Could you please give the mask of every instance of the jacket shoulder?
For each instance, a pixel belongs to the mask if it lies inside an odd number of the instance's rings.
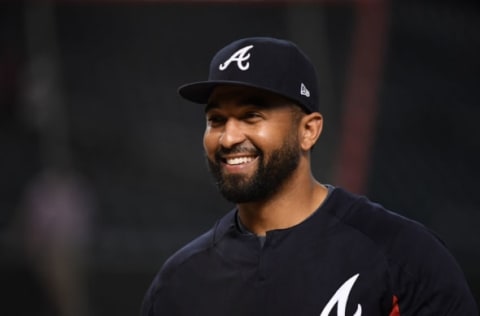
[[[388,276],[390,285],[399,303],[401,314],[418,315],[430,314],[443,315],[473,315],[477,310],[471,293],[462,271],[455,259],[445,244],[436,233],[420,223],[391,211],[379,204],[373,202],[364,197],[357,196],[344,191],[339,194],[349,207],[343,208],[338,215],[340,221],[359,233],[384,254],[388,267]]]

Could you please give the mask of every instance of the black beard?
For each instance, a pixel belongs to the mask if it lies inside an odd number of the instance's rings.
[[[227,175],[222,172],[220,159],[217,152],[215,161],[207,160],[209,168],[216,181],[218,189],[225,199],[234,203],[238,203],[255,202],[265,200],[269,198],[279,191],[284,182],[288,179],[298,166],[300,158],[300,152],[298,142],[292,138],[286,141],[282,147],[272,152],[267,161],[263,153],[257,147],[258,161],[258,167],[254,174],[249,177],[242,175]],[[231,148],[230,152],[236,150]]]

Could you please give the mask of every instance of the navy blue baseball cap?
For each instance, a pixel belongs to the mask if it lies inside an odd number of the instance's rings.
[[[180,86],[177,92],[184,98],[195,103],[206,104],[214,88],[219,85],[228,85],[252,87],[272,92],[287,98],[298,104],[308,113],[319,111],[318,102],[318,89],[316,71],[310,59],[292,42],[285,40],[266,37],[252,37],[234,41],[217,52],[210,63],[209,76],[207,81],[194,82]]]

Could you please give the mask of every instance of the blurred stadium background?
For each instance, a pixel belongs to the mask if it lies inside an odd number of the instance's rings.
[[[145,291],[166,257],[192,238],[211,227],[215,220],[232,207],[217,194],[204,163],[201,140],[204,126],[203,107],[190,104],[176,96],[176,88],[182,83],[205,79],[211,55],[235,38],[258,35],[286,38],[298,43],[316,64],[320,78],[321,104],[326,123],[323,136],[314,152],[314,174],[321,180],[365,195],[399,213],[422,222],[443,238],[463,269],[478,302],[480,297],[480,216],[479,176],[480,146],[480,6],[474,1],[395,0],[335,1],[205,1],[66,0],[49,2],[2,1],[0,12],[0,315],[41,315],[80,316],[89,315],[137,315]]]

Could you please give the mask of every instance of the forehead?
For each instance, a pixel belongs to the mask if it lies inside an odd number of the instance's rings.
[[[224,104],[245,105],[269,106],[294,105],[291,101],[277,94],[256,88],[240,86],[216,86],[210,96],[207,106],[207,109],[213,107],[218,107]]]

